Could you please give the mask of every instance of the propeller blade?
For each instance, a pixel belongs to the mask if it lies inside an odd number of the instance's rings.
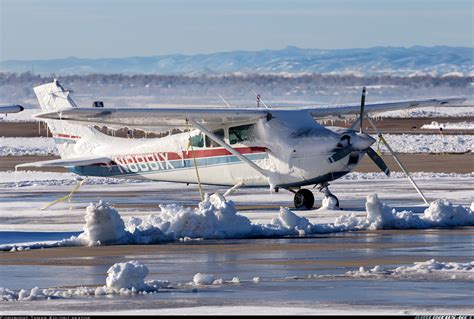
[[[340,160],[350,154],[353,150],[352,146],[350,144],[342,148],[335,153],[330,157],[328,159],[329,163],[333,163]]]
[[[366,91],[366,87],[363,87],[361,101],[360,118],[360,133],[364,132],[363,131],[363,121],[364,113],[365,103]]]
[[[366,151],[367,154],[378,167],[388,176],[390,176],[390,171],[388,167],[381,157],[371,148],[369,147]]]

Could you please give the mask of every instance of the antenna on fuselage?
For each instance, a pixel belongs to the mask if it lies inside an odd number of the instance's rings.
[[[261,97],[262,96],[254,91],[252,92],[256,95],[257,103],[257,108],[261,107],[260,106],[260,101],[263,104],[266,109],[270,109],[269,108],[265,103]]]

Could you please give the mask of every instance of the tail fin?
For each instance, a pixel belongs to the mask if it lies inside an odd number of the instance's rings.
[[[34,88],[34,91],[37,97],[39,103],[43,111],[54,111],[66,109],[71,108],[77,108],[77,106],[72,99],[70,95],[70,91],[65,90],[62,86],[58,81],[59,80],[54,79],[52,83],[43,84]]]
[[[59,120],[45,120],[52,134],[59,151],[61,158],[71,158],[90,154],[91,147],[83,147],[87,144],[97,144],[93,142],[99,140],[100,132],[88,126]],[[51,83],[44,84],[33,88],[38,100],[43,111],[58,111],[77,107],[70,95],[70,91],[65,90],[56,79]],[[93,143],[83,143],[87,141]]]

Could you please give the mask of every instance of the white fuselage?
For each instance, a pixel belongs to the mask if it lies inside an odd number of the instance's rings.
[[[82,150],[92,154],[110,157],[114,161],[106,165],[98,165],[69,167],[72,171],[80,175],[143,179],[189,183],[197,183],[199,173],[201,183],[206,184],[233,186],[240,183],[246,186],[258,186],[295,187],[322,183],[339,178],[353,169],[364,153],[355,151],[338,161],[329,164],[328,160],[340,140],[341,134],[335,130],[331,130],[317,123],[305,112],[283,113],[278,117],[278,111],[274,111],[275,117],[270,120],[262,119],[256,124],[243,123],[233,127],[225,126],[215,128],[213,132],[220,131],[223,141],[267,172],[265,176],[196,130],[155,139],[129,139],[107,136],[98,132],[96,136],[85,136],[69,140],[63,136],[55,136],[63,149],[74,148],[75,153]],[[246,138],[236,139],[237,134],[246,134]],[[192,146],[190,140],[199,141]],[[237,128],[247,128],[236,133]]]

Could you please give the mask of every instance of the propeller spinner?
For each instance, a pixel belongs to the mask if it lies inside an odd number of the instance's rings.
[[[333,163],[344,158],[354,151],[361,151],[366,153],[369,157],[377,166],[382,171],[388,176],[390,176],[390,171],[388,167],[381,157],[370,147],[376,140],[367,134],[363,133],[363,123],[365,102],[366,88],[364,87],[362,92],[360,116],[352,127],[358,122],[360,127],[358,133],[351,129],[351,131],[344,133],[341,137],[336,152],[328,158],[329,163]]]

